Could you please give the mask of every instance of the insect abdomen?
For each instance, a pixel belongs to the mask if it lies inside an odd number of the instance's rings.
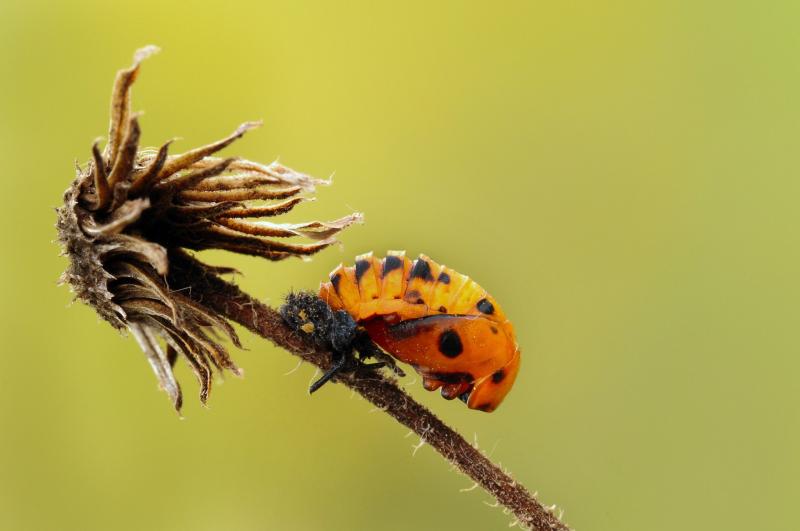
[[[396,314],[402,320],[435,314],[480,315],[502,323],[505,318],[495,301],[472,279],[438,263],[423,255],[412,262],[403,251],[389,251],[386,257],[380,260],[374,257],[372,252],[357,256],[355,266],[347,267],[341,264],[330,273],[330,283],[323,283],[320,288],[320,297],[336,309],[344,309],[360,322],[374,316]]]

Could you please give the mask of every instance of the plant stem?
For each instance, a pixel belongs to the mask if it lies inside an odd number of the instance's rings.
[[[552,512],[539,503],[523,485],[512,478],[426,408],[400,389],[393,379],[373,373],[343,375],[334,379],[353,390],[411,430],[465,474],[481,486],[514,514],[520,525],[536,530],[570,530]],[[331,358],[329,352],[319,349],[291,330],[276,310],[258,301],[234,285],[211,273],[188,255],[175,253],[170,259],[169,285],[173,289],[183,289],[192,298],[282,348],[323,370],[330,368]]]

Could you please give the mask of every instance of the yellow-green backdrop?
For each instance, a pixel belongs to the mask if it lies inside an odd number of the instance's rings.
[[[406,378],[410,392],[483,447],[549,504],[557,502],[569,524],[583,530],[796,529],[800,478],[798,221],[800,110],[800,4],[793,2],[154,2],[57,2],[4,0],[0,5],[0,161],[2,176],[0,290],[0,529],[307,530],[503,529],[512,520],[461,477],[426,446],[411,456],[417,438],[340,387],[330,385],[311,398],[305,392],[313,371],[285,353],[249,335],[237,357],[247,376],[216,387],[207,410],[197,404],[193,378],[184,366],[179,371],[189,401],[182,421],[173,412],[133,340],[116,333],[55,283],[65,263],[54,243],[54,209],[95,137],[105,134],[111,81],[137,47],[153,42],[164,51],[146,62],[134,90],[134,108],[142,111],[143,142],[151,146],[180,135],[179,150],[222,137],[243,120],[263,118],[266,124],[227,151],[266,163],[274,159],[323,178],[336,171],[335,184],[291,218],[301,220],[365,211],[367,223],[343,234],[343,249],[329,249],[309,263],[212,256],[244,270],[243,287],[274,304],[291,288],[313,288],[335,264],[367,250],[423,252],[470,275],[495,295],[516,323],[524,359],[517,385],[502,408],[489,416],[440,399]]]

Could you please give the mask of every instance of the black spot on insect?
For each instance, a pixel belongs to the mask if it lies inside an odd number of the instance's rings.
[[[437,324],[429,317],[422,317],[424,318],[411,319],[403,321],[391,325],[386,329],[392,339],[401,340],[416,336],[418,334],[427,332]]]
[[[337,294],[339,294],[339,287],[341,279],[341,273],[336,273],[330,276],[330,280]]]
[[[486,412],[488,412],[492,410],[492,404],[490,403],[483,403],[485,404],[477,405],[475,409]]]
[[[447,311],[446,307],[442,306],[441,305],[438,309],[439,312],[443,313],[447,313]]]
[[[355,264],[355,274],[356,282],[359,283],[365,272],[370,268],[371,264],[366,260],[357,260]]]
[[[420,294],[419,291],[415,290],[411,290],[406,293],[404,298],[408,301],[412,301],[420,298]]]
[[[418,298],[415,303],[418,304],[425,304],[425,302],[422,298]]]
[[[490,328],[493,334],[498,334],[499,331],[498,330],[495,326],[490,326]]]
[[[387,256],[384,261],[383,264],[381,276],[384,277],[393,270],[401,268],[403,263],[399,257],[395,256]]]
[[[504,379],[506,375],[503,369],[501,369],[492,374],[492,381],[495,383],[500,383]]]
[[[426,281],[432,281],[433,277],[431,271],[430,266],[427,261],[421,259],[417,259],[414,264],[410,272],[409,278],[421,278]]]
[[[440,282],[444,284],[449,284],[451,279],[450,280],[450,276],[445,272],[443,271],[439,274],[438,278],[438,282]]]
[[[457,332],[453,330],[446,330],[439,336],[439,351],[445,356],[449,358],[454,358],[460,355],[463,351],[463,346],[460,338]]]
[[[418,318],[404,320],[392,325],[390,320],[386,320],[389,324],[387,331],[392,338],[396,340],[401,340],[421,334],[428,333],[436,329],[440,329],[451,325],[458,316],[436,314]],[[469,381],[473,380],[472,374],[464,373],[446,373],[449,374],[459,374],[469,376]],[[431,374],[431,378],[443,380],[447,383],[447,379],[439,378],[437,374]]]
[[[411,321],[405,321],[388,327],[387,331],[390,337],[395,340],[403,340],[412,337],[418,332],[418,328],[414,324],[413,320]]]
[[[431,373],[430,376],[435,379],[445,384],[463,383],[465,382],[470,383],[474,381],[474,377],[471,373],[463,372],[442,372],[438,373]],[[471,391],[471,389],[467,392]]]
[[[485,314],[490,315],[494,313],[494,307],[491,302],[490,302],[485,298],[480,300],[477,304],[477,308],[480,312]]]

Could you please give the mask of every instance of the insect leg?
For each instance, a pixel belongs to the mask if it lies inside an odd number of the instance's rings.
[[[344,352],[338,351],[333,351],[333,362],[330,368],[315,382],[309,387],[309,394],[312,394],[326,383],[344,368],[348,361],[348,357]]]
[[[390,368],[394,374],[400,377],[406,376],[404,372],[396,363],[395,359],[386,353],[373,342],[366,333],[362,331],[357,336],[353,343],[354,347],[358,352],[361,359],[372,358],[376,360],[376,363],[368,364],[362,364],[363,367],[380,368],[385,366]]]

